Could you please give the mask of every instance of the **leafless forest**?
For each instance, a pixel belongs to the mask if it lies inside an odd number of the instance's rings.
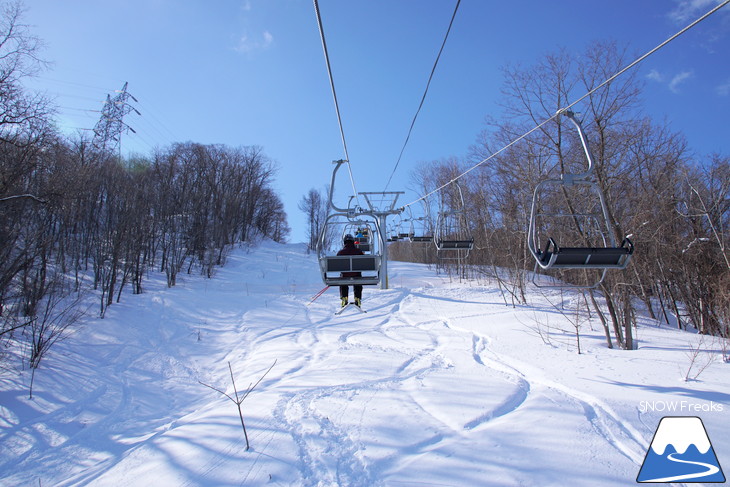
[[[156,150],[153,155],[124,159],[86,134],[65,138],[54,127],[54,112],[52,102],[23,88],[23,81],[44,66],[38,58],[39,40],[20,22],[22,11],[19,4],[3,5],[0,22],[0,340],[4,347],[21,347],[29,365],[36,368],[45,351],[85,312],[103,316],[107,307],[122,298],[124,290],[141,293],[150,269],[166,273],[168,286],[174,286],[179,272],[212,274],[215,266],[222,265],[231,246],[265,237],[283,242],[290,231],[281,200],[271,187],[275,171],[274,163],[259,148],[181,143]],[[80,294],[92,288],[99,296],[97,309],[81,308]]]

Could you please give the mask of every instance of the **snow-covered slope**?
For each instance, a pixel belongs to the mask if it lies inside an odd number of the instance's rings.
[[[126,297],[108,310],[105,320],[87,318],[72,337],[56,346],[36,373],[33,400],[28,400],[29,371],[3,371],[0,380],[0,486],[234,486],[247,485],[376,486],[446,485],[453,486],[623,486],[633,484],[661,416],[673,415],[701,416],[721,464],[730,464],[730,366],[717,360],[692,382],[682,380],[691,362],[687,351],[703,338],[642,320],[637,332],[639,351],[607,350],[599,322],[581,316],[581,355],[576,352],[573,321],[578,295],[533,293],[529,306],[506,306],[496,284],[453,282],[422,265],[390,263],[390,290],[365,289],[365,314],[349,311],[334,317],[339,299],[334,288],[310,303],[322,286],[315,257],[305,254],[302,246],[268,243],[249,252],[237,250],[213,279],[182,275],[178,287],[167,289],[161,277],[150,276],[145,294]],[[276,360],[275,366],[242,405],[252,449],[247,452],[236,405],[201,382],[233,394],[228,367],[230,361],[240,391],[258,380]],[[715,351],[720,345],[705,337],[702,348]],[[703,352],[697,362],[712,356]]]

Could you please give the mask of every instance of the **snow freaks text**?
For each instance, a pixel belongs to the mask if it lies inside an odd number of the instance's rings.
[[[663,401],[641,401],[639,404],[639,411],[642,413],[650,412],[673,413],[685,413],[689,414],[705,412],[723,412],[725,409],[723,404],[710,401],[709,403],[705,402],[700,403],[688,401]]]

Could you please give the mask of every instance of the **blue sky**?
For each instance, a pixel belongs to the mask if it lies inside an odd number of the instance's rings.
[[[309,188],[322,188],[331,181],[332,161],[344,157],[312,0],[123,0],[26,0],[25,22],[47,44],[41,56],[53,65],[27,86],[56,98],[59,125],[65,132],[93,128],[106,95],[127,82],[141,116],[130,114],[125,121],[138,132],[122,137],[123,152],[151,153],[153,147],[180,141],[260,146],[279,166],[275,187],[282,195],[293,231],[291,241],[304,241],[304,220],[296,205]],[[594,0],[526,1],[462,0],[452,31],[400,165],[388,189],[406,191],[400,202],[409,203],[419,196],[408,189],[412,169],[425,161],[465,156],[484,126],[484,116],[500,114],[501,67],[509,63],[531,64],[562,47],[579,54],[593,40],[613,39],[638,57],[720,2],[718,0]],[[382,191],[394,167],[455,6],[455,0],[319,0],[353,173],[358,191]],[[685,134],[691,148],[701,155],[712,152],[730,153],[730,4],[637,67],[646,87],[644,94],[646,113]],[[343,173],[337,184],[343,206],[351,185]]]

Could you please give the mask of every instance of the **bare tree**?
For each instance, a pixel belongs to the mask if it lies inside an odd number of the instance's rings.
[[[299,210],[303,212],[306,216],[307,228],[307,247],[308,251],[312,251],[316,250],[318,242],[327,214],[328,204],[326,195],[320,191],[312,188],[303,196],[298,205]]]
[[[21,85],[23,79],[38,73],[47,64],[38,56],[42,46],[41,41],[31,33],[29,27],[22,23],[23,8],[21,1],[0,3],[0,141],[20,146],[30,146],[36,144],[46,136],[49,131],[49,116],[51,112],[49,101],[43,96],[27,92]],[[4,189],[0,188],[1,197]]]
[[[32,372],[29,393],[31,400],[33,393],[33,384],[36,370],[40,366],[40,362],[54,344],[66,336],[70,328],[78,322],[84,315],[84,311],[80,306],[81,296],[65,295],[62,289],[55,287],[45,297],[41,312],[36,316],[32,317],[29,324],[30,350],[29,362]]]

